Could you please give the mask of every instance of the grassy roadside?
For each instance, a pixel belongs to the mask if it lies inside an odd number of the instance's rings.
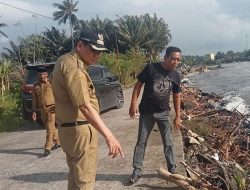
[[[1,97],[0,98],[0,132],[12,131],[13,130],[19,128],[25,124],[27,122],[25,121],[24,121],[22,117],[21,102],[20,95],[10,94],[8,94]]]

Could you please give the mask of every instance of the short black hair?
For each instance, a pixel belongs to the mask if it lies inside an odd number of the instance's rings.
[[[172,53],[175,52],[180,52],[181,54],[181,49],[177,47],[171,46],[170,46],[166,49],[165,56],[169,57],[168,56]]]
[[[47,68],[44,66],[40,66],[37,68],[37,72],[40,73],[47,72]]]

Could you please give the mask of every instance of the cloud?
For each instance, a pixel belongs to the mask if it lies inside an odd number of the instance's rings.
[[[9,42],[9,39],[3,36],[1,36],[0,39],[0,43],[5,43]]]
[[[190,1],[185,0],[183,1],[178,0],[174,1],[164,8],[158,6],[157,15],[163,17],[164,19],[169,25],[173,38],[171,43],[179,46],[183,47],[185,53],[190,54],[201,54],[208,53],[212,51],[215,52],[221,50],[226,51],[231,49],[233,50],[242,51],[245,43],[243,39],[246,33],[250,30],[250,26],[249,22],[245,19],[243,19],[236,12],[234,14],[230,14],[229,7],[224,9],[224,4],[220,4],[219,1],[213,0],[193,0],[191,4]],[[154,8],[154,6],[150,6],[152,11]],[[232,3],[232,8],[234,5]],[[250,1],[248,4],[250,5]]]
[[[220,50],[225,51],[229,50],[242,51],[246,43],[245,38],[246,34],[250,31],[250,11],[248,10],[250,6],[250,1],[244,0],[173,0],[107,0],[103,1],[97,0],[92,0],[87,4],[83,1],[79,1],[77,7],[79,10],[76,14],[78,18],[86,20],[91,18],[95,18],[97,14],[101,18],[108,18],[112,20],[117,19],[116,15],[122,16],[127,15],[141,15],[147,13],[152,15],[156,13],[158,18],[163,18],[168,25],[172,35],[172,40],[170,44],[180,46],[185,54],[201,54],[219,51]],[[7,3],[52,17],[52,13],[56,10],[52,5],[53,2],[48,3],[48,1],[40,0],[27,0],[23,1],[19,0],[3,0]],[[29,26],[24,26],[24,28],[32,28],[31,34],[34,30],[34,18],[31,17],[32,14],[27,13],[11,8],[4,6],[0,4],[1,13],[3,16],[0,20],[7,24],[11,21],[12,25],[19,20],[29,22]],[[47,19],[43,19],[39,17],[38,20],[38,26],[40,30],[47,25],[47,27],[57,23]],[[66,30],[69,26],[62,25]],[[57,0],[56,2],[60,3],[63,1]]]
[[[51,4],[42,4],[44,5],[34,3],[34,0],[33,3],[17,0],[5,1],[0,1],[11,6],[5,6],[7,5],[0,4],[1,14],[2,15],[1,20],[2,22],[3,20],[5,24],[12,23],[19,21],[30,19],[33,13],[32,12],[36,13],[40,13],[47,16],[51,16],[52,18],[52,14],[54,9]],[[27,12],[11,7],[12,6],[17,7],[24,10],[30,11],[31,12]]]
[[[218,1],[220,5],[220,11],[225,13],[231,16],[232,17],[247,21],[250,21],[250,14],[249,10],[250,2],[247,0],[240,0],[234,1],[236,0],[222,0]]]
[[[151,0],[140,0],[132,1],[134,0],[128,2],[130,2],[130,3],[136,6],[142,6],[146,5],[146,6],[153,3],[153,4],[157,4],[161,2],[158,0],[153,1]]]

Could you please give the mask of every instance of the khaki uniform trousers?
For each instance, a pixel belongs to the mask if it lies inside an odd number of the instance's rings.
[[[68,190],[94,190],[96,172],[97,164],[97,152],[98,142],[97,131],[89,124],[84,125],[75,126],[69,127],[59,127],[59,137],[61,142],[61,146],[63,150],[66,154],[66,158],[69,169],[68,180]]]
[[[55,126],[55,110],[51,109],[51,107],[46,107],[48,108],[42,108],[40,109],[41,117],[44,127],[45,125],[46,131],[46,141],[44,146],[44,150],[45,149],[51,150],[52,144],[60,144],[58,136],[58,131],[56,127]]]

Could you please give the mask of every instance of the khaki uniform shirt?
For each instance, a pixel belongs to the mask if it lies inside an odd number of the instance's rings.
[[[73,51],[60,57],[57,61],[54,69],[52,78],[53,90],[55,98],[56,110],[56,119],[57,123],[61,123],[79,121],[83,121],[87,119],[80,110],[78,106],[90,103],[95,110],[99,113],[99,106],[94,86],[86,70],[87,66],[81,59],[75,51]]]
[[[54,105],[55,104],[55,100],[53,94],[52,86],[51,85],[48,80],[48,82],[44,83],[40,82],[37,82],[33,84],[32,97],[32,110],[34,111],[38,110],[44,106]]]

